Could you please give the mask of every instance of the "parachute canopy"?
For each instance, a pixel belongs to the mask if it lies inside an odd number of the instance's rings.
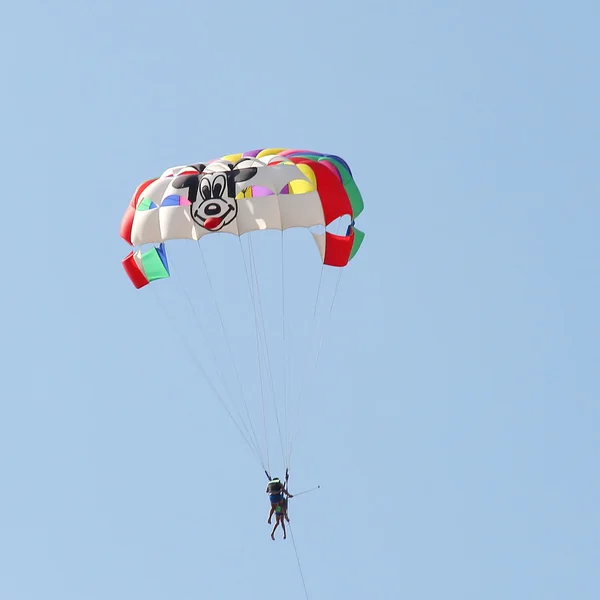
[[[365,235],[355,227],[355,220],[363,210],[363,200],[347,163],[338,156],[305,150],[271,148],[224,156],[207,162],[169,168],[159,177],[143,182],[136,190],[121,222],[120,236],[131,245],[159,244],[149,250],[131,252],[123,261],[123,266],[135,287],[140,288],[155,280],[169,277],[169,268],[164,243],[176,239],[199,240],[202,236],[219,232],[240,236],[251,231],[272,229],[305,228],[312,234],[324,265],[343,267],[356,255]],[[347,215],[351,220],[344,235],[338,235],[326,230],[330,224]]]

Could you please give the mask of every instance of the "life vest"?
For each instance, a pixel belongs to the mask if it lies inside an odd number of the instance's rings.
[[[269,481],[267,488],[269,494],[273,495],[281,493],[283,489],[283,485],[280,480],[276,479],[274,480]]]

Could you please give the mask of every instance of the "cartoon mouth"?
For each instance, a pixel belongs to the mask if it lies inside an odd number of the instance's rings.
[[[213,231],[219,228],[221,224],[225,219],[232,211],[233,207],[229,206],[227,211],[222,215],[218,217],[213,217],[205,218],[199,215],[197,210],[195,214],[202,223],[204,228]]]

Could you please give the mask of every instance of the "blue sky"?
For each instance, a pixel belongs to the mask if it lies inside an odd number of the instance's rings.
[[[598,374],[598,142],[600,138],[597,23],[600,11],[596,2],[368,2],[241,3],[225,3],[15,3],[4,8],[1,30],[0,156],[4,167],[3,401],[0,422],[0,596],[11,600],[256,598],[277,589],[290,600],[305,598],[292,543],[269,540],[264,476],[159,308],[152,291],[133,289],[119,265],[129,248],[118,236],[120,218],[137,184],[171,166],[265,146],[309,148],[341,155],[350,163],[366,203],[359,227],[368,234],[361,252],[345,271],[295,448],[291,492],[321,485],[321,490],[298,498],[291,507],[293,530],[310,598],[475,600],[597,598],[599,593]],[[207,292],[194,277],[198,253],[173,250],[198,299]],[[222,311],[241,320],[240,302],[221,277]],[[166,303],[184,298],[174,278],[159,288]],[[249,352],[239,352],[243,378],[257,380]]]

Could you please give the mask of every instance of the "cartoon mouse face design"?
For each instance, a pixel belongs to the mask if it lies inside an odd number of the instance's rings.
[[[177,189],[189,188],[188,199],[190,203],[190,213],[193,220],[202,227],[210,231],[218,231],[234,221],[238,213],[238,205],[236,199],[236,184],[251,179],[257,172],[257,168],[233,169],[226,171],[203,174],[204,165],[193,166],[199,171],[197,175],[186,175],[176,179],[173,183],[173,187]]]
[[[200,198],[197,198],[197,202],[192,204],[192,218],[199,224],[207,229],[214,231],[221,229],[231,223],[236,218],[238,210],[237,202],[235,199],[235,187],[233,197],[230,196],[225,173],[214,173],[216,174],[205,175],[200,179],[199,186]]]

